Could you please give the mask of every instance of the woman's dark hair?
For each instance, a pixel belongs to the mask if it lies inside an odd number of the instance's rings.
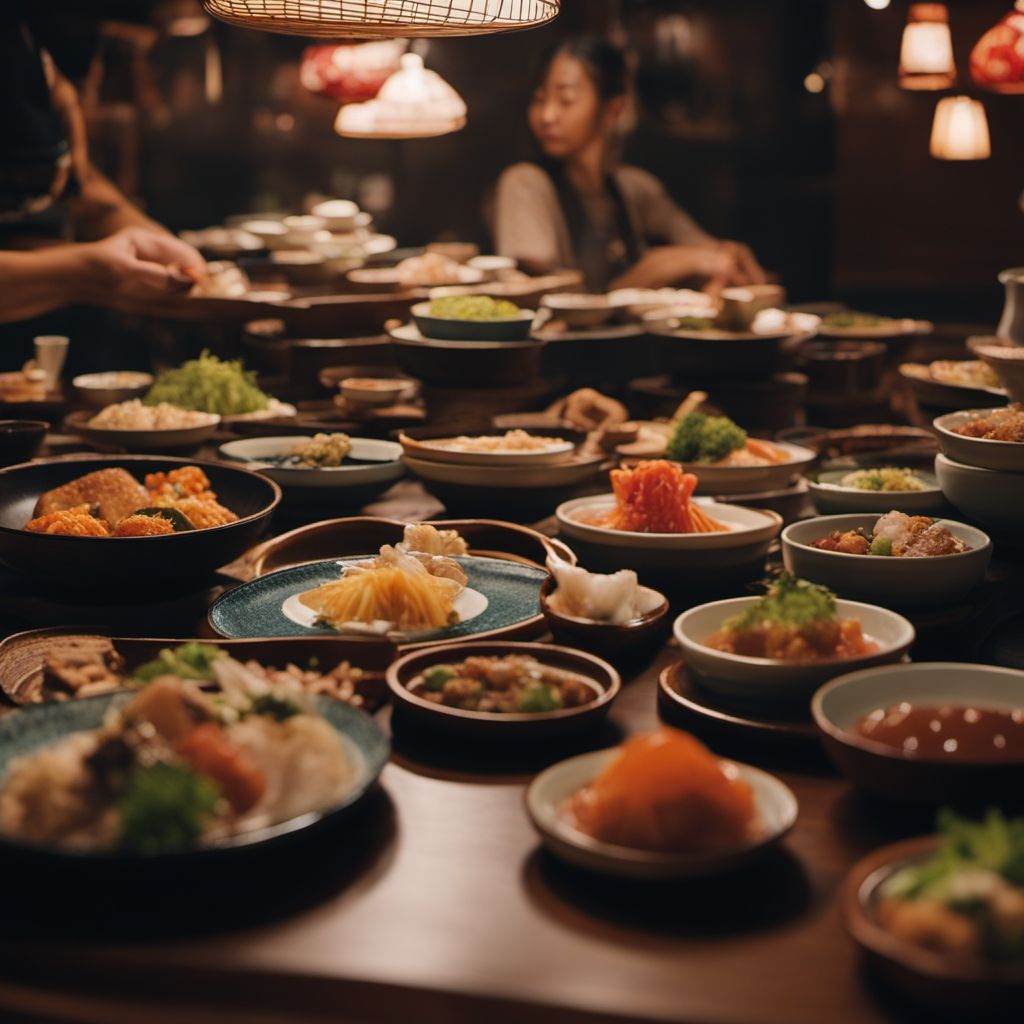
[[[597,92],[600,100],[604,102],[626,95],[629,90],[629,67],[625,51],[602,37],[589,35],[571,37],[553,45],[544,55],[535,80],[540,84],[554,60],[561,55],[571,56],[583,65]]]

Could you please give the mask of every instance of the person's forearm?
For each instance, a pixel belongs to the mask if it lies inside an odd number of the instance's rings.
[[[67,304],[83,300],[86,289],[83,283],[89,276],[88,257],[76,246],[56,246],[31,252],[0,252],[0,322],[9,322],[28,319]]]
[[[136,226],[165,231],[163,227],[150,219],[118,190],[115,185],[90,165],[87,181],[83,182],[82,194],[72,202],[71,207],[77,234],[83,240],[97,240],[108,237],[123,228]]]

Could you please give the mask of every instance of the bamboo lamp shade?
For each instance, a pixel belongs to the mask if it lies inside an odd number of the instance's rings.
[[[365,39],[478,35],[537,27],[554,19],[560,11],[560,0],[202,0],[207,13],[236,26],[278,33],[323,38]]]

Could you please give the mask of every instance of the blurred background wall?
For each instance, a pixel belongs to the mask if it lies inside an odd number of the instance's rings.
[[[56,0],[50,25],[55,58],[86,88],[98,162],[157,217],[175,229],[215,224],[231,213],[298,207],[310,192],[356,198],[404,245],[449,238],[487,242],[485,215],[490,188],[503,166],[532,154],[524,116],[534,70],[543,51],[561,35],[585,30],[608,32],[637,52],[637,124],[625,155],[660,176],[682,204],[713,232],[749,241],[766,265],[781,275],[795,300],[845,299],[883,312],[991,322],[1000,312],[999,269],[1024,263],[1024,98],[984,94],[994,153],[987,161],[956,164],[933,160],[927,146],[937,94],[904,92],[895,80],[906,0],[872,11],[863,0],[565,0],[562,15],[550,28],[521,34],[416,44],[427,61],[460,91],[471,107],[468,128],[438,140],[386,144],[345,140],[333,134],[334,104],[304,91],[297,68],[306,41],[213,25],[197,36],[171,36],[150,27],[161,24],[168,0],[102,0],[86,5]],[[972,92],[965,66],[973,42],[1011,6],[1010,0],[954,0],[949,4],[960,76],[958,91]]]

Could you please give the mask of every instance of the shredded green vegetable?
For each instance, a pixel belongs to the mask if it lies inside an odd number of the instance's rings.
[[[174,675],[185,679],[202,680],[212,680],[214,676],[212,665],[215,660],[225,654],[222,649],[214,645],[190,642],[174,648],[166,648],[161,650],[156,658],[139,666],[134,673],[134,678],[147,683],[162,675]]]
[[[185,362],[181,367],[161,373],[143,401],[147,406],[166,402],[181,408],[223,415],[240,415],[266,409],[271,398],[257,387],[255,372],[246,370],[241,361],[222,360],[205,350],[199,358]]]
[[[447,296],[433,299],[430,306],[430,316],[442,319],[472,321],[486,321],[515,319],[519,314],[519,307],[506,300],[495,300],[486,296]]]
[[[765,596],[725,624],[725,628],[740,631],[750,630],[766,624],[779,624],[797,627],[805,626],[813,622],[834,619],[836,614],[836,600],[834,594],[825,587],[800,579],[783,572],[771,586]]]
[[[159,853],[185,849],[194,845],[201,835],[206,820],[213,812],[219,797],[218,789],[207,779],[186,767],[158,761],[152,765],[139,766],[132,771],[120,801],[122,824],[121,845],[128,850],[141,853]]]

